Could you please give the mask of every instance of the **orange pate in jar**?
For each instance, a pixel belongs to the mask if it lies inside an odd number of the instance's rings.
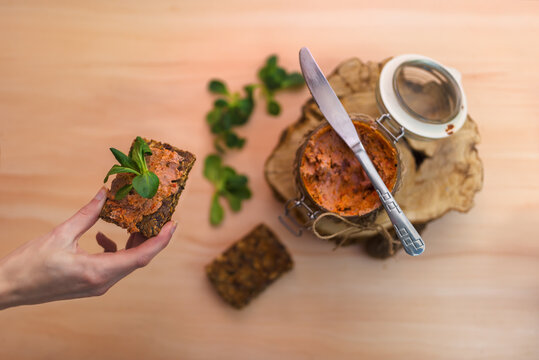
[[[380,207],[381,203],[377,193],[356,157],[351,150],[331,127],[327,125],[312,135],[308,140],[304,148],[299,169],[300,178],[309,195],[320,207],[343,216],[360,216],[368,213]],[[396,150],[390,143],[378,130],[366,123],[354,121],[354,124],[363,145],[380,176],[390,191],[395,187],[398,171],[398,155]]]

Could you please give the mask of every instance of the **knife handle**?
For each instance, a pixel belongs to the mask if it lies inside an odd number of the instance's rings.
[[[408,254],[413,256],[420,255],[425,249],[425,244],[421,237],[415,228],[404,214],[388,189],[387,188],[381,192],[378,188],[376,190],[389,217],[395,229],[395,231],[405,250]]]
[[[365,150],[362,148],[354,152],[356,156],[362,165],[376,190],[379,196],[383,206],[387,213],[395,229],[395,231],[405,250],[410,256],[417,256],[424,252],[425,248],[424,242],[417,231],[405,215],[381,178]]]

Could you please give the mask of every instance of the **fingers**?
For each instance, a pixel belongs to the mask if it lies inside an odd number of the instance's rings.
[[[156,255],[168,245],[177,225],[175,222],[168,222],[161,230],[157,236],[148,239],[144,241],[137,246],[133,245],[142,241],[141,235],[134,234],[130,245],[134,247],[112,253],[95,254],[93,257],[95,261],[100,262],[99,266],[106,272],[112,275],[123,277],[138,268],[146,266]]]
[[[128,249],[139,246],[141,244],[148,239],[141,234],[139,233],[133,233],[135,234],[131,234],[126,244],[126,247],[124,248]]]
[[[82,208],[73,216],[60,226],[67,236],[74,241],[78,239],[78,238],[95,224],[99,217],[99,214],[106,200],[106,190],[103,186],[89,203]]]
[[[99,231],[96,235],[96,239],[98,244],[103,248],[105,252],[116,252],[117,250],[117,246],[115,242]]]
[[[136,234],[137,233],[131,233],[126,243],[126,247],[125,248],[127,249],[132,247],[133,240]]]

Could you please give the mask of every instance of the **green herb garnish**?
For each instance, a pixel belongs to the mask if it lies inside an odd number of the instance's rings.
[[[136,174],[131,183],[124,186],[117,191],[115,195],[115,200],[121,200],[134,188],[139,195],[145,198],[152,198],[156,193],[159,186],[159,179],[156,174],[148,170],[147,164],[145,158],[146,155],[151,155],[152,153],[147,143],[138,135],[128,155],[126,155],[120,151],[114,148],[110,148],[111,152],[121,165],[113,165],[104,179],[104,183],[106,183],[110,175],[121,173],[131,173]]]
[[[281,108],[279,103],[273,98],[276,91],[284,89],[299,87],[304,84],[303,76],[298,72],[288,72],[283,68],[277,65],[277,61],[278,59],[276,55],[272,55],[267,59],[264,67],[259,70],[258,77],[262,83],[262,92],[267,102],[267,112],[271,115],[276,116],[280,114]]]
[[[242,149],[247,141],[236,133],[236,128],[245,125],[249,120],[255,107],[254,91],[258,88],[266,102],[266,112],[274,117],[281,113],[281,106],[275,99],[275,93],[280,90],[298,87],[304,85],[304,80],[301,74],[297,72],[288,72],[277,64],[278,60],[277,56],[273,55],[268,57],[264,65],[258,72],[259,83],[243,86],[243,92],[231,92],[223,80],[212,79],[208,85],[208,91],[219,96],[214,102],[212,110],[208,112],[206,119],[210,127],[211,132],[215,135],[214,146],[219,154],[224,154],[227,149]],[[212,197],[210,209],[210,224],[219,225],[224,219],[224,210],[220,202],[221,196],[226,199],[232,211],[236,212],[240,210],[242,201],[251,198],[251,192],[248,186],[248,180],[246,176],[237,174],[233,168],[223,165],[221,155],[213,154],[205,158],[204,175],[215,187],[215,191]]]
[[[214,108],[207,114],[206,118],[212,133],[216,135],[214,142],[215,148],[220,152],[224,152],[224,148],[242,148],[245,143],[245,139],[238,136],[233,129],[238,126],[244,125],[248,120],[254,108],[253,91],[254,87],[251,85],[244,86],[244,97],[238,92],[234,93],[230,93],[224,83],[219,80],[211,80],[208,86],[209,92],[224,96],[214,101]]]
[[[224,81],[216,79],[211,80],[208,85],[208,90],[212,93],[221,96],[214,101],[213,108],[207,115],[206,119],[210,127],[211,132],[215,135],[214,146],[219,153],[224,153],[226,149],[242,149],[247,139],[241,137],[235,132],[235,128],[246,124],[252,114],[255,105],[254,96],[255,89],[259,88],[267,103],[266,110],[270,115],[276,116],[280,114],[281,108],[280,104],[275,100],[275,92],[280,90],[298,87],[303,85],[304,81],[302,75],[297,72],[288,72],[283,68],[277,65],[277,56],[273,55],[268,58],[264,66],[259,70],[258,75],[261,83],[245,85],[243,89],[243,93],[237,92],[231,93]]]
[[[224,197],[228,202],[230,208],[233,212],[237,212],[241,209],[242,201],[251,198],[251,192],[248,186],[248,179],[245,175],[237,174],[233,168],[223,165],[221,157],[216,154],[211,154],[206,157],[204,165],[204,176],[214,185],[215,189],[212,199],[210,210],[210,224],[217,225],[223,221],[224,215],[224,210],[220,202],[220,197]]]

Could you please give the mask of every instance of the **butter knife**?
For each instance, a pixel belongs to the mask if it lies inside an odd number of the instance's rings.
[[[355,126],[335,93],[307,48],[303,47],[300,51],[299,57],[303,75],[313,97],[328,122],[336,132],[352,150],[359,161],[377,192],[384,207],[406,252],[413,256],[420,255],[425,250],[425,244],[417,231],[405,215],[384,183],[369,157],[357,133]]]

